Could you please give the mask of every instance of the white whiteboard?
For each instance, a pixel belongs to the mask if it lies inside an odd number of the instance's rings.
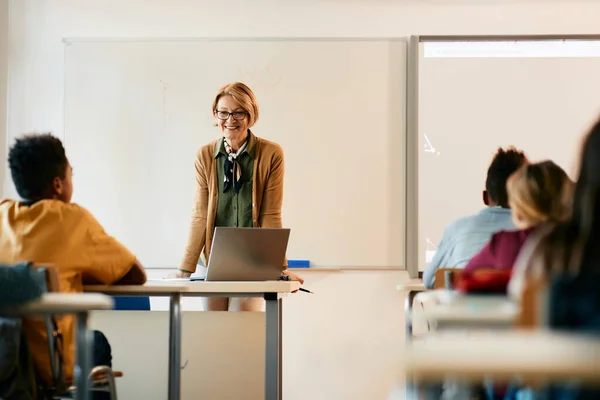
[[[497,148],[513,145],[525,151],[531,160],[551,159],[563,167],[575,179],[581,140],[592,122],[600,116],[600,53],[581,55],[581,43],[574,47],[580,56],[574,57],[565,52],[561,55],[550,53],[553,43],[473,43],[438,43],[433,57],[426,57],[424,47],[431,43],[421,43],[419,64],[419,144],[420,148],[418,173],[419,185],[419,244],[420,270],[424,267],[427,252],[435,251],[445,227],[456,218],[472,214],[484,207],[481,193],[485,188],[487,168]],[[468,46],[463,55],[455,57],[448,56],[447,52],[455,51],[460,46]],[[505,46],[511,49],[512,56],[501,55]],[[475,57],[475,51],[487,54]]]
[[[284,226],[291,228],[288,259],[309,259],[314,266],[365,267],[403,266],[404,257],[404,163],[405,43],[399,40],[333,40],[66,41],[65,110],[65,145],[74,169],[74,201],[90,209],[108,231],[133,250],[147,267],[173,267],[179,264],[186,242],[194,189],[193,161],[198,147],[220,136],[211,116],[211,105],[217,90],[226,83],[239,80],[248,84],[257,94],[261,116],[253,131],[256,135],[281,143],[285,152],[285,185],[283,215]]]

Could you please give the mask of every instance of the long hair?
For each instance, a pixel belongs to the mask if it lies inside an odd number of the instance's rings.
[[[513,214],[513,220],[516,226],[523,229],[539,225],[546,222],[560,223],[568,220],[572,209],[571,204],[573,192],[573,183],[563,169],[554,162],[548,160],[524,165],[507,180],[508,201]]]
[[[592,127],[583,144],[579,169],[579,175],[575,187],[572,205],[572,216],[568,222],[559,225],[541,241],[538,249],[542,254],[547,271],[556,273],[565,272],[572,274],[591,272],[600,273],[600,119]]]

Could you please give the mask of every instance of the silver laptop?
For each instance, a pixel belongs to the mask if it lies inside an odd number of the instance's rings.
[[[216,227],[214,235],[205,278],[206,281],[264,281],[275,280],[281,275],[291,229],[259,228],[242,228]]]

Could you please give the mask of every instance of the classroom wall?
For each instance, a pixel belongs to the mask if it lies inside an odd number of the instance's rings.
[[[61,137],[63,132],[63,37],[264,37],[268,36],[287,37],[384,37],[417,34],[549,34],[598,33],[597,17],[600,13],[600,3],[592,1],[550,0],[525,1],[476,0],[334,0],[291,2],[233,0],[225,3],[210,1],[182,0],[10,0],[10,61],[0,45],[0,76],[9,65],[8,102],[10,117],[6,137],[0,137],[0,144],[26,131],[52,131]],[[286,358],[304,361],[294,363],[285,371],[286,399],[384,399],[396,383],[401,382],[401,359],[403,342],[401,297],[395,290],[395,285],[408,279],[405,271],[331,272],[306,272],[308,287],[320,293],[312,298],[296,296],[286,310],[286,317],[291,325],[286,334]],[[1,99],[6,95],[0,78],[0,135],[5,107]],[[5,194],[15,195],[10,179],[4,181]],[[5,25],[0,15],[0,41]],[[6,10],[5,0],[0,0],[0,13]]]
[[[294,2],[267,0],[246,1],[233,0],[224,5],[220,2],[188,0],[129,0],[125,3],[120,0],[9,0],[11,21],[10,30],[11,57],[10,61],[9,104],[11,111],[8,129],[9,143],[16,135],[33,130],[50,130],[60,136],[63,131],[63,71],[64,57],[61,39],[67,37],[245,37],[272,36],[282,37],[301,36],[370,37],[407,36],[413,34],[489,34],[598,33],[597,17],[600,13],[600,3],[592,1],[544,0],[501,1],[497,0],[311,0]],[[6,194],[14,194],[11,182],[5,180]]]
[[[8,51],[9,15],[9,0],[0,0],[0,154],[5,154],[5,146],[7,123],[7,103],[8,65]],[[3,196],[3,182],[7,165],[4,162],[0,162],[0,196]]]

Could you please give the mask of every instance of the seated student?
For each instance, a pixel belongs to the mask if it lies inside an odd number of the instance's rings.
[[[474,215],[461,218],[451,223],[445,230],[434,257],[426,269],[423,278],[426,288],[433,288],[435,283],[435,273],[438,268],[447,267],[453,267],[460,268],[465,266],[469,261],[489,240],[493,233],[502,230],[514,229],[506,193],[506,181],[517,169],[527,162],[527,158],[523,152],[512,148],[505,150],[500,148],[495,155],[487,171],[486,188],[483,192],[483,203],[488,206]]]
[[[520,298],[525,280],[547,280],[554,275],[566,273],[575,277],[600,273],[600,120],[593,126],[584,143],[579,171],[579,177],[575,185],[572,203],[572,217],[567,221],[530,237],[515,263],[515,267],[509,286],[509,294],[515,298]]]
[[[515,264],[509,287],[509,296],[519,299],[526,283],[533,283],[535,287],[547,286],[549,294],[548,325],[553,329],[592,333],[598,335],[600,331],[600,120],[592,128],[584,142],[577,180],[575,186],[572,204],[572,215],[567,221],[530,236]],[[569,399],[600,399],[600,391],[596,389],[578,387],[572,384],[567,387],[559,385],[545,389],[534,398]]]
[[[511,208],[513,221],[518,230],[500,231],[493,234],[488,244],[483,247],[479,253],[472,258],[461,273],[463,278],[472,274],[477,271],[492,269],[510,272],[524,243],[530,235],[545,223],[557,223],[567,221],[571,211],[571,198],[573,190],[573,183],[562,168],[550,160],[537,163],[524,165],[507,180],[508,201]],[[501,285],[502,291],[506,291],[507,279]]]
[[[60,140],[48,134],[35,135],[19,138],[9,151],[8,158],[12,179],[22,200],[3,200],[0,204],[0,262],[10,264],[22,261],[29,261],[42,265],[50,265],[56,269],[60,292],[81,292],[83,283],[114,284],[143,284],[146,280],[144,269],[133,254],[114,238],[108,235],[92,215],[85,208],[70,202],[72,193],[72,170]],[[45,325],[41,319],[24,319],[23,326],[34,364],[43,382],[49,386],[53,385]],[[67,385],[72,384],[73,376],[75,348],[73,316],[58,317],[58,327],[63,333],[64,371]],[[94,365],[111,365],[110,347],[105,337],[99,332],[95,332]]]

